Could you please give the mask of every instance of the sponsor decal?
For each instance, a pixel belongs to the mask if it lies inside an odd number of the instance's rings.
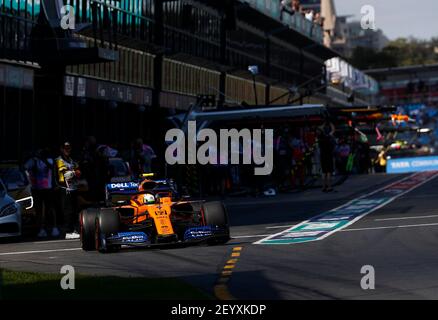
[[[146,234],[142,232],[121,232],[114,236],[108,238],[109,240],[113,240],[120,241],[127,243],[138,243],[147,242],[148,238]]]
[[[138,183],[132,182],[125,182],[123,183],[112,183],[107,185],[107,188],[110,190],[121,190],[130,189],[134,189],[138,188]]]
[[[405,173],[418,172],[425,171],[438,170],[438,156],[432,156],[428,157],[417,157],[407,158],[393,159],[389,159],[387,163],[387,173]]]
[[[289,244],[310,242],[324,239],[332,234],[345,228],[372,212],[388,204],[404,194],[416,188],[437,176],[438,170],[431,172],[423,172],[412,175],[400,181],[375,191],[360,198],[353,200],[342,206],[319,215],[281,232],[255,242],[255,244]]]

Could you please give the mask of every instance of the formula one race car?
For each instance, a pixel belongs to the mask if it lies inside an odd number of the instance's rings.
[[[122,245],[131,246],[140,246],[149,247],[159,245],[177,243],[191,243],[206,242],[210,244],[226,243],[230,238],[227,212],[222,202],[186,201],[180,197],[172,180],[152,180],[147,176],[137,182],[125,182],[108,184],[106,188],[106,207],[100,208],[88,208],[80,213],[80,229],[82,246],[83,250],[97,250],[101,252],[117,251]]]

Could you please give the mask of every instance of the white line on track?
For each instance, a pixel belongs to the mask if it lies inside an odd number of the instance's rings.
[[[0,256],[15,255],[33,254],[42,253],[62,252],[74,251],[78,251],[83,249],[81,248],[70,248],[66,249],[61,249],[43,250],[28,251],[16,252],[8,252],[0,253]]]
[[[290,228],[296,226],[294,225],[285,225],[283,226],[274,226],[266,227],[266,229],[270,229],[285,228]]]
[[[400,220],[417,219],[435,218],[438,217],[438,215],[428,215],[426,216],[419,216],[401,217],[388,218],[380,219],[376,219],[373,221],[387,221]]]
[[[232,239],[247,238],[265,237],[272,235],[270,234],[267,234],[263,235],[244,235],[232,236]]]
[[[68,240],[51,240],[43,241],[39,241],[29,242],[32,244],[42,244],[59,243],[65,243],[70,242],[70,243],[74,242],[78,242],[81,240],[77,239],[70,239]]]
[[[403,228],[422,227],[434,226],[438,226],[438,223],[432,223],[428,224],[424,224],[404,225],[394,226],[376,227],[362,228],[352,229],[348,229],[340,230],[340,232],[362,231],[373,230],[392,229]]]

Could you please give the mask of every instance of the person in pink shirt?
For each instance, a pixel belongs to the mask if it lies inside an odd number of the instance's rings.
[[[53,199],[54,198],[53,193],[53,179],[54,161],[48,155],[47,149],[46,151],[41,149],[36,152],[34,156],[27,161],[24,165],[24,167],[30,179],[32,190],[32,195],[34,200],[34,204],[37,217],[37,222],[39,226],[39,232],[37,236],[41,238],[49,237],[46,228],[49,223],[52,225],[51,236],[57,237],[61,234],[57,226],[56,217],[54,212]]]

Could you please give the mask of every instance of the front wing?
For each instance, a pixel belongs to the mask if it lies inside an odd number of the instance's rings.
[[[106,241],[107,245],[122,245],[139,247],[144,246],[146,247],[166,245],[179,243],[180,244],[189,244],[200,243],[212,240],[219,239],[229,238],[229,233],[227,229],[216,226],[200,226],[196,227],[187,228],[182,239],[178,239],[176,235],[173,235],[167,238],[162,238],[163,242],[153,242],[146,232],[122,232],[106,237]]]

